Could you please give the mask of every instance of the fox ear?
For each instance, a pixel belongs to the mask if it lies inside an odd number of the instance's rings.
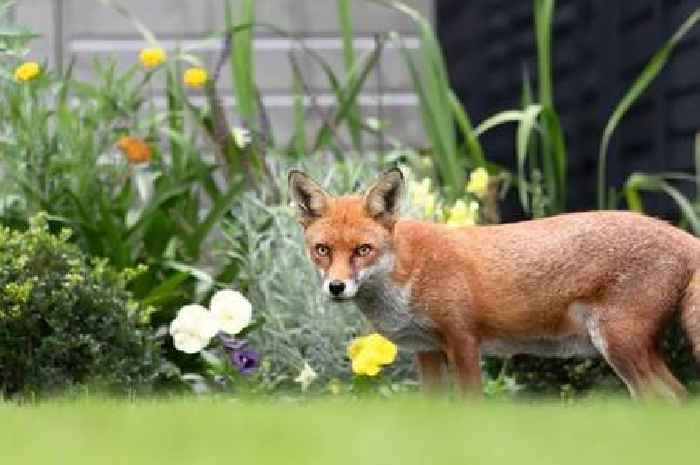
[[[291,170],[288,175],[289,191],[294,206],[297,212],[299,221],[305,228],[315,220],[322,216],[327,205],[327,201],[329,196],[318,184],[303,172],[296,170]]]
[[[365,207],[369,215],[375,218],[391,222],[395,221],[398,217],[401,197],[404,189],[404,178],[402,172],[397,168],[393,168],[382,175],[373,186],[369,189],[365,195]]]

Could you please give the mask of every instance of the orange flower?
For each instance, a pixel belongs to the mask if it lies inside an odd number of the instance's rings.
[[[123,136],[117,143],[117,148],[122,151],[129,161],[133,163],[142,163],[147,162],[151,159],[152,153],[150,148],[143,139],[131,136]]]

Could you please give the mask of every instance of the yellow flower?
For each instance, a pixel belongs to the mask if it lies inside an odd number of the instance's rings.
[[[161,48],[155,47],[150,48],[145,48],[140,51],[139,59],[143,66],[148,69],[154,68],[160,65],[166,61],[167,57],[166,52]]]
[[[397,349],[396,345],[376,332],[367,336],[357,338],[348,346],[347,353],[352,362],[352,369],[355,374],[369,376],[376,376],[380,371],[382,366],[390,364],[395,360],[397,353]]]
[[[411,182],[409,189],[413,205],[420,208],[424,217],[429,218],[434,216],[437,202],[435,194],[431,192],[431,182],[430,178],[425,178],[419,183],[415,182]]]
[[[488,190],[488,183],[489,179],[488,174],[485,168],[480,167],[471,172],[470,176],[469,181],[466,188],[467,192],[475,195],[479,198],[483,198],[487,194]]]
[[[464,201],[460,199],[454,205],[450,210],[449,208],[448,217],[446,223],[448,226],[455,227],[474,226],[478,217],[479,205],[477,201],[471,201],[468,206]]]
[[[202,87],[208,78],[208,73],[206,69],[199,67],[193,67],[188,69],[184,72],[183,79],[184,84],[190,87],[197,88]]]
[[[39,75],[41,70],[39,64],[36,62],[26,62],[19,66],[15,69],[14,76],[17,81],[24,82],[32,80]]]
[[[140,163],[147,162],[151,159],[152,153],[150,148],[143,139],[131,136],[125,136],[120,138],[116,145],[118,149],[122,151],[129,161],[133,163]]]

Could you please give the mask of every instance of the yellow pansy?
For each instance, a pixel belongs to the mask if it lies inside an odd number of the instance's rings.
[[[26,62],[19,66],[15,69],[14,76],[17,81],[24,82],[32,80],[37,77],[40,73],[40,65],[36,62]]]
[[[376,332],[367,336],[357,338],[348,346],[347,353],[352,362],[352,369],[355,374],[369,376],[376,376],[380,371],[382,366],[390,364],[395,360],[397,353],[397,349],[396,345]]]
[[[184,72],[183,79],[184,84],[190,87],[197,88],[202,87],[206,82],[208,78],[208,73],[206,69],[199,67],[193,67],[188,69]]]
[[[354,359],[352,362],[352,369],[355,374],[360,375],[368,376],[372,377],[377,375],[381,371],[380,365],[367,354],[362,354]]]
[[[162,48],[156,47],[142,49],[139,56],[139,59],[143,66],[148,69],[154,68],[160,65],[166,61],[167,57],[166,52]]]
[[[482,198],[487,194],[488,190],[488,186],[489,178],[487,170],[483,167],[479,167],[471,172],[470,176],[469,181],[466,188],[467,192],[476,195],[477,197]]]
[[[478,217],[479,205],[477,201],[471,201],[467,206],[467,203],[460,199],[449,209],[448,216],[446,223],[448,226],[455,227],[474,226]]]

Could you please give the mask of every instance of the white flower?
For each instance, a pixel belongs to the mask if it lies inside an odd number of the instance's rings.
[[[306,391],[308,388],[318,376],[317,374],[306,361],[303,368],[300,373],[294,381],[301,385],[302,391]]]
[[[249,145],[252,139],[250,131],[248,129],[241,127],[234,127],[232,130],[232,134],[235,144],[241,149],[243,149]]]
[[[217,292],[212,298],[210,304],[211,313],[218,325],[218,329],[231,335],[236,335],[251,323],[252,315],[252,305],[241,293],[228,289]]]
[[[191,304],[182,307],[179,311],[176,318],[171,322],[169,331],[173,339],[174,344],[177,349],[183,352],[191,354],[198,352],[208,345],[212,337],[214,337],[218,331],[216,322],[209,311],[203,306],[196,304]]]

